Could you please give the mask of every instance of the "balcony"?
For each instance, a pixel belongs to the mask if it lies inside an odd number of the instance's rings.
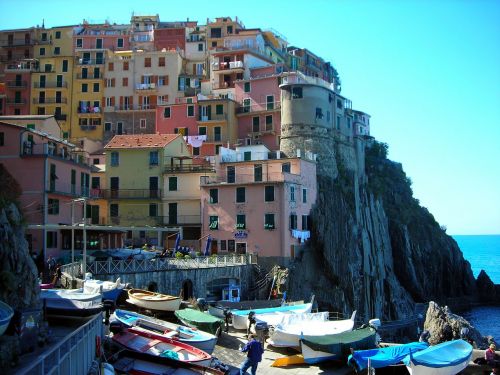
[[[63,147],[56,147],[47,143],[37,144],[33,144],[28,141],[23,142],[22,155],[23,157],[38,156],[45,155],[63,160],[71,161],[77,164],[88,166],[88,158],[80,153],[74,152],[67,149]]]
[[[67,102],[67,98],[56,98],[52,97],[50,98],[33,98],[33,104],[66,104]]]
[[[5,40],[1,41],[1,47],[10,48],[8,47],[13,47],[30,46],[34,44],[34,41],[30,39],[11,39],[9,40]]]
[[[251,113],[253,114],[263,112],[279,110],[281,108],[281,104],[280,100],[275,102],[259,103],[254,103],[250,105],[246,105],[242,103],[240,107],[236,109],[236,113],[239,114]]]
[[[299,175],[293,175],[286,173],[278,172],[270,173],[266,173],[263,171],[260,181],[256,181],[253,174],[244,173],[238,174],[238,170],[236,173],[231,179],[224,175],[215,177],[209,176],[202,176],[200,182],[201,185],[218,185],[235,184],[266,183],[274,183],[288,181],[294,183],[299,183],[301,176]]]
[[[16,106],[26,105],[27,104],[27,100],[25,99],[17,99],[7,98],[7,104],[11,105]]]
[[[9,64],[5,67],[5,71],[8,72],[10,71],[13,72],[27,71],[26,72],[32,71],[36,71],[38,68],[38,62],[33,60],[32,62],[24,62]],[[18,55],[12,56],[10,59],[3,55],[0,58],[0,62],[4,63],[19,60],[30,59],[30,57],[26,57],[23,55]]]
[[[166,166],[164,169],[164,173],[213,173],[216,171],[215,170],[214,166],[210,165],[178,165],[176,166]]]
[[[162,216],[150,217],[150,219],[155,219],[157,225],[172,225],[170,226],[177,225],[201,225],[202,221],[200,215],[173,215],[169,216]]]
[[[84,115],[82,116],[88,115],[88,116],[97,114],[101,113],[101,108],[99,107],[77,107],[77,113],[79,116],[82,115]]]
[[[67,119],[67,115],[65,114],[55,114],[54,116],[56,120],[61,121],[66,121]]]
[[[152,93],[157,91],[157,87],[155,83],[142,83],[140,84],[136,84],[135,89],[137,91],[140,93]]]
[[[42,89],[47,88],[67,88],[68,85],[67,82],[48,82],[42,83],[38,82],[34,82],[34,88],[38,88]]]
[[[161,199],[161,189],[102,189],[98,191],[98,197],[106,199]]]
[[[19,89],[23,88],[27,88],[27,81],[7,81],[7,87],[10,88]]]
[[[57,180],[49,180],[49,185],[46,191],[52,194],[62,195],[76,197],[90,197],[90,192],[88,188],[84,186],[79,186],[72,184],[67,184],[62,183]]]
[[[97,129],[97,126],[95,125],[80,125],[80,130],[87,132],[88,131],[93,131]]]
[[[222,114],[218,114],[207,116],[209,115],[199,115],[198,118],[198,123],[202,122],[215,121],[219,122],[223,121],[227,121],[228,115],[225,113]]]
[[[95,59],[79,58],[77,62],[77,65],[102,65],[105,63],[105,59],[103,58],[99,59]]]
[[[222,61],[224,62],[216,62],[212,63],[212,70],[215,71],[221,72],[226,71],[231,71],[236,70],[243,71],[244,69],[244,65],[243,61],[234,61],[226,62]]]
[[[77,74],[77,79],[97,79],[101,79],[103,78],[103,74],[102,73],[98,74],[83,74],[79,73],[81,74]]]

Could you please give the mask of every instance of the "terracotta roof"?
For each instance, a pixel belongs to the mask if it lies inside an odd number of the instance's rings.
[[[181,135],[178,134],[148,134],[144,135],[115,135],[108,144],[104,147],[105,149],[114,148],[162,148]]]

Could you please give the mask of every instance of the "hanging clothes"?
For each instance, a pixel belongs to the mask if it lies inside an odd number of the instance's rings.
[[[190,136],[184,137],[184,138],[188,144],[189,144],[193,147],[201,147],[201,146],[205,140],[206,142],[207,136],[205,135],[199,135],[195,136]]]

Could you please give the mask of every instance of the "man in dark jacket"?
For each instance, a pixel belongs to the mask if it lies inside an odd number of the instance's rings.
[[[256,374],[257,367],[259,362],[261,362],[264,350],[263,346],[260,341],[256,340],[256,336],[253,334],[248,335],[249,342],[240,350],[243,352],[247,352],[247,357],[245,361],[240,368],[240,375],[245,374],[247,369],[251,367],[251,374],[254,375]]]

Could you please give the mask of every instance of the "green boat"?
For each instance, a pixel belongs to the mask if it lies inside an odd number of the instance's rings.
[[[301,337],[301,348],[305,363],[313,364],[329,360],[345,360],[351,353],[350,349],[359,350],[371,349],[376,348],[376,330],[371,326],[366,328],[361,328],[348,332],[319,336],[309,336],[305,335]]]
[[[198,310],[188,308],[184,309],[175,311],[175,315],[181,322],[187,326],[194,328],[217,335],[221,332],[223,327],[224,321],[211,315]]]

